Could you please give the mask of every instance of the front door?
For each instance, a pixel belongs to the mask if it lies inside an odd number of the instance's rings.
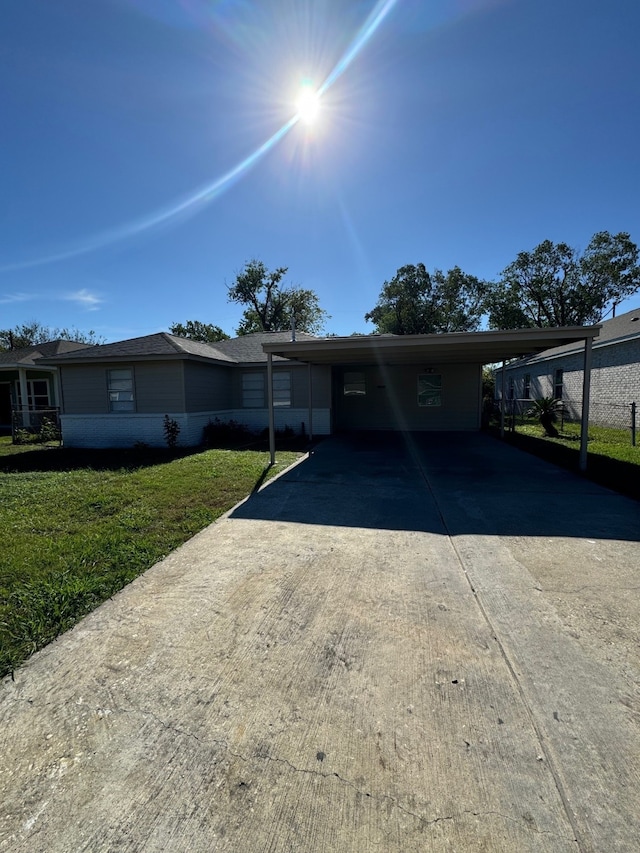
[[[11,425],[12,400],[11,397],[11,383],[7,382],[0,382],[0,426],[6,427]]]

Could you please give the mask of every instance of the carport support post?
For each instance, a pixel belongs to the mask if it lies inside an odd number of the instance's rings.
[[[585,338],[583,374],[582,412],[581,421],[581,438],[579,467],[581,471],[586,471],[587,467],[588,421],[589,417],[590,389],[591,368],[592,356],[592,338]]]
[[[273,381],[272,354],[270,351],[267,355],[267,381],[268,403],[268,416],[269,438],[270,464],[275,464],[275,433],[274,416],[273,393]]]
[[[501,388],[500,411],[500,435],[503,440],[504,438],[505,410],[505,404],[504,406],[505,396],[505,359],[502,363],[501,376]]]
[[[312,366],[311,362],[308,362],[308,397],[309,401],[308,422],[309,441],[313,440],[313,403],[312,380]]]

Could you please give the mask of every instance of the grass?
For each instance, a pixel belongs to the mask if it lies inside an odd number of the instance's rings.
[[[157,450],[132,451],[83,451],[10,445],[10,439],[0,437],[0,676],[12,672],[18,665],[187,539],[220,516],[259,485],[299,457],[297,452],[279,452],[277,464],[270,469],[268,453],[260,451],[203,450],[196,452]]]
[[[640,465],[640,446],[631,446],[630,429],[619,429],[590,425],[588,432],[588,453]],[[517,425],[516,430],[520,433],[565,446],[579,448],[580,440],[580,424],[565,422],[564,425],[556,424],[561,434],[558,438],[549,438],[544,436],[544,432],[539,423],[533,421]]]

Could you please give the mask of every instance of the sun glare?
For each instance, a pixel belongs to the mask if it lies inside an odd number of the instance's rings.
[[[298,118],[305,124],[313,124],[317,119],[319,113],[320,99],[318,92],[308,84],[303,84],[295,104]]]

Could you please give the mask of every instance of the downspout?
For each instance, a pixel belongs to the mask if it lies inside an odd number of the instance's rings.
[[[268,404],[269,447],[270,455],[270,465],[275,464],[275,432],[274,415],[273,392],[273,385],[272,352],[267,353],[267,382]]]
[[[503,358],[501,373],[501,389],[500,412],[500,435],[503,440],[504,438],[505,416],[505,361]]]
[[[313,405],[312,382],[312,366],[310,361],[308,364],[308,403],[309,407],[308,416],[308,424],[309,440],[313,441]]]
[[[585,338],[583,373],[582,411],[581,422],[581,439],[579,465],[580,470],[584,472],[587,468],[587,456],[588,426],[590,395],[591,366],[592,360],[592,338]]]

